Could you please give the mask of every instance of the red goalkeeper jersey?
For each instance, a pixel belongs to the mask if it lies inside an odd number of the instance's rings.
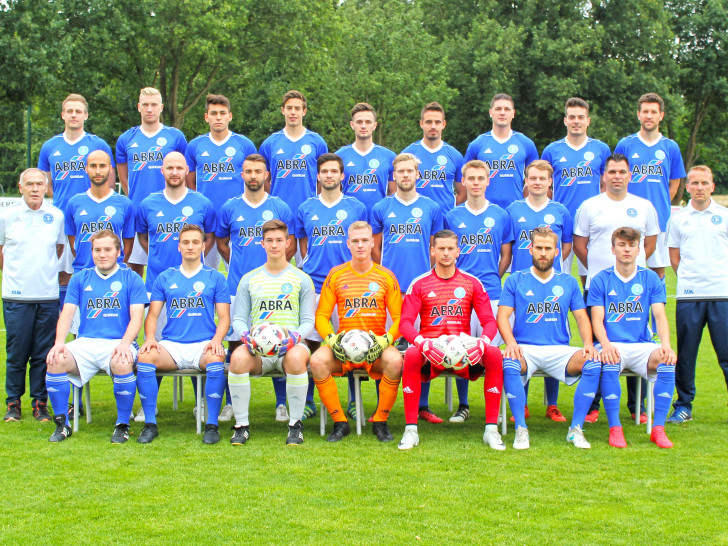
[[[471,335],[470,320],[474,309],[483,328],[483,333],[491,340],[497,332],[496,322],[493,315],[489,297],[482,284],[477,278],[457,268],[454,276],[448,279],[439,278],[433,270],[413,280],[404,298],[400,323],[400,333],[412,344],[418,334],[426,338],[436,338],[442,335],[457,335],[461,333]],[[414,324],[418,315],[420,319],[420,332],[415,329]]]

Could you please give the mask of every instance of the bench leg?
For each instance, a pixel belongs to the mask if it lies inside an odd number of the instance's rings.
[[[453,378],[449,376],[445,378],[445,401],[451,413],[453,410]]]
[[[202,406],[202,393],[201,382],[198,375],[198,385],[196,402],[197,410],[197,416],[196,421],[197,433],[198,435],[202,433],[202,427],[201,425],[203,417]]]
[[[647,405],[647,421],[646,425],[647,433],[651,434],[653,418],[654,406],[654,382],[648,382]]]
[[[501,421],[501,434],[506,436],[507,432],[507,398],[506,393],[504,387],[501,390],[501,409],[500,413]]]
[[[87,423],[91,423],[92,421],[91,407],[90,380],[85,386],[85,397],[86,415],[86,419]]]
[[[177,377],[173,377],[173,409],[175,412],[178,408],[178,385],[177,381],[178,379]]]
[[[640,419],[642,399],[642,378],[639,376],[637,376],[636,402],[635,409],[635,424],[638,425],[640,424]]]
[[[323,436],[325,435],[327,418],[328,411],[322,401],[320,404],[320,435]]]
[[[80,388],[79,388],[72,384],[73,400],[73,412],[74,416],[72,429],[74,433],[78,431],[79,414],[80,392]]]
[[[362,376],[354,374],[355,398],[355,403],[357,410],[356,425],[357,435],[361,436],[362,432],[363,410],[362,398],[361,393],[361,382]]]

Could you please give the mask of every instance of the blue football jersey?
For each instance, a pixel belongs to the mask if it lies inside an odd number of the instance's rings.
[[[252,141],[245,136],[230,132],[228,136],[223,142],[219,143],[213,140],[209,133],[197,137],[188,144],[185,155],[190,171],[196,173],[196,190],[210,199],[217,212],[231,198],[241,195],[245,188],[242,176],[242,167],[244,159],[251,154],[258,153]]]
[[[513,308],[515,315],[513,331],[517,343],[537,345],[569,345],[570,338],[568,312],[585,308],[583,297],[575,278],[567,274],[554,272],[547,281],[542,281],[529,269],[511,274],[505,281],[500,299],[499,305]]]
[[[489,202],[481,211],[473,211],[468,207],[467,203],[463,203],[445,215],[445,228],[453,231],[458,235],[460,251],[460,255],[457,262],[457,267],[478,278],[484,286],[491,300],[499,300],[501,292],[501,280],[499,274],[499,263],[501,255],[501,245],[513,242],[513,235],[508,214],[499,206]]]
[[[230,261],[227,280],[230,293],[235,294],[241,278],[248,272],[266,263],[267,258],[265,251],[261,246],[262,238],[262,227],[265,222],[272,219],[282,220],[287,226],[290,236],[295,234],[295,222],[290,208],[282,199],[270,196],[256,206],[252,206],[243,195],[228,200],[219,212],[215,235],[222,238],[229,237]]]
[[[411,202],[403,203],[396,194],[386,198],[376,205],[371,213],[371,223],[374,234],[382,233],[381,265],[393,272],[400,286],[408,287],[414,279],[431,269],[430,260],[430,237],[443,228],[443,216],[439,204],[420,194]]]
[[[90,239],[95,232],[107,229],[112,231],[122,239],[135,237],[135,218],[132,204],[130,199],[113,191],[100,201],[95,198],[88,191],[72,197],[68,202],[65,212],[65,235],[75,237],[74,246],[75,257],[73,263],[74,274],[84,268],[94,267]],[[123,262],[124,257],[123,240],[119,259],[119,263]]]
[[[556,271],[561,272],[561,255],[562,243],[571,243],[573,238],[573,224],[572,217],[564,205],[549,200],[545,206],[538,211],[532,208],[531,204],[525,199],[513,203],[506,209],[510,219],[514,241],[511,266],[511,272],[530,268],[533,264],[530,252],[531,244],[530,237],[532,230],[538,227],[549,227],[559,238],[558,244],[559,254],[554,261],[553,266]]]
[[[107,277],[103,277],[95,268],[84,269],[74,274],[69,281],[65,302],[78,306],[80,311],[80,321],[78,337],[105,339],[121,339],[126,332],[130,321],[130,305],[148,303],[147,293],[141,276],[124,266],[119,266],[116,271]]]
[[[313,279],[316,293],[320,293],[322,285],[331,269],[351,259],[351,254],[347,246],[348,228],[353,222],[361,220],[366,221],[368,215],[365,206],[355,198],[343,196],[331,205],[324,204],[318,196],[306,200],[299,208],[296,220],[296,229],[295,234],[298,239],[307,238],[307,253],[300,267]]]
[[[181,254],[178,249],[180,229],[187,224],[196,224],[203,228],[205,233],[214,233],[216,222],[215,212],[211,202],[200,193],[187,190],[184,197],[177,202],[171,202],[164,191],[152,194],[143,200],[136,211],[136,233],[148,233],[148,261],[146,279],[147,290],[151,291],[157,276],[166,269],[177,266],[181,263]]]
[[[165,182],[161,169],[164,157],[170,152],[175,151],[185,154],[187,144],[184,135],[179,129],[163,125],[155,134],[149,135],[142,130],[141,126],[133,127],[122,134],[116,142],[116,159],[119,164],[126,163],[128,167],[128,177],[129,197],[137,208],[142,200],[151,194],[163,190],[165,186]]]
[[[115,166],[113,156],[109,145],[101,138],[85,132],[82,137],[73,142],[67,141],[63,133],[53,137],[44,143],[41,149],[37,167],[44,172],[50,172],[51,176],[53,193],[53,204],[63,211],[71,197],[84,192],[90,188],[90,182],[86,170],[86,159],[89,153],[98,150],[104,150],[111,157],[111,165]]]
[[[604,307],[605,316],[604,323],[608,339],[612,342],[638,343],[651,341],[653,333],[650,327],[650,306],[654,303],[666,303],[666,291],[663,283],[655,272],[647,268],[637,267],[633,275],[627,279],[620,277],[613,266],[599,272],[591,281],[587,296],[587,305]]]
[[[343,191],[345,195],[353,197],[365,205],[367,211],[371,211],[372,207],[386,196],[389,181],[393,180],[392,160],[397,156],[393,151],[375,144],[365,153],[361,153],[352,144],[341,148],[335,152],[343,159],[345,177],[343,183]]]
[[[440,205],[443,214],[454,208],[455,204],[454,183],[461,181],[463,160],[462,154],[456,149],[443,141],[435,150],[425,147],[423,140],[410,144],[401,153],[411,153],[420,160],[419,169],[422,178],[417,181],[417,193],[431,199]]]
[[[631,178],[628,188],[628,192],[648,200],[653,204],[657,212],[661,232],[665,232],[671,212],[671,203],[669,193],[669,180],[683,178],[686,174],[680,150],[676,142],[662,135],[656,143],[648,146],[637,133],[621,139],[615,148],[614,153],[621,153],[627,157],[631,171]]]
[[[231,300],[225,277],[219,272],[201,264],[199,268],[190,278],[182,272],[179,266],[165,270],[155,279],[150,301],[163,301],[166,305],[163,311],[168,317],[162,332],[162,339],[183,343],[194,343],[212,339],[216,333],[215,314],[215,303],[230,304]]]
[[[554,170],[553,179],[553,199],[565,206],[573,218],[579,206],[587,199],[600,193],[600,180],[603,173],[606,160],[611,153],[609,146],[598,140],[589,137],[580,148],[575,149],[564,138],[547,145],[542,154],[542,159],[549,162]]]
[[[306,129],[302,135],[296,140],[291,140],[284,129],[270,135],[262,144],[259,151],[266,159],[271,179],[271,195],[280,197],[288,204],[294,214],[304,200],[317,194],[317,158],[322,154],[328,152],[328,148],[322,137],[316,133]]]
[[[513,131],[507,140],[501,142],[493,136],[491,130],[477,137],[469,144],[464,157],[465,162],[475,159],[483,160],[488,164],[490,171],[490,178],[489,185],[486,191],[486,198],[504,209],[512,203],[523,198],[523,184],[525,167],[539,158],[536,147],[532,140],[521,133]]]

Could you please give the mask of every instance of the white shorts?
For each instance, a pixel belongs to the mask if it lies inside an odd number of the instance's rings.
[[[543,346],[535,345],[519,344],[522,350],[527,366],[527,372],[525,376],[521,376],[524,385],[536,371],[541,371],[558,380],[568,385],[573,385],[580,379],[580,375],[576,376],[566,376],[566,368],[569,361],[574,354],[582,350],[582,348],[565,345],[549,345]]]
[[[657,376],[656,371],[648,373],[648,364],[651,353],[660,348],[656,343],[650,342],[627,343],[621,342],[613,342],[612,344],[619,352],[621,357],[620,368],[620,372],[627,370],[638,374],[643,378],[651,382],[655,381]],[[601,352],[601,345],[597,343],[594,347]]]
[[[220,258],[221,256],[218,251],[216,242],[214,242],[212,248],[206,256],[205,255],[204,262],[205,266],[209,267],[213,269],[218,270],[219,265],[221,261],[222,261],[225,267],[226,272],[229,272],[229,264]]]
[[[159,343],[169,352],[178,368],[182,370],[186,369],[201,370],[200,365],[200,361],[203,355],[205,346],[209,343],[209,340],[191,343],[182,343],[169,340],[161,340]]]
[[[338,316],[338,311],[336,305],[333,310],[332,315],[330,321],[332,325],[334,332],[338,332],[339,323]],[[324,341],[315,328],[312,331],[305,339],[316,342],[322,342]],[[316,306],[318,309],[318,305],[320,298],[320,293],[316,293]],[[390,320],[389,324],[391,325],[391,319],[387,319]]]
[[[69,373],[68,377],[70,382],[77,387],[81,387],[87,383],[98,371],[103,371],[111,376],[110,366],[110,362],[113,351],[120,343],[121,339],[78,338],[67,343],[66,346],[68,350],[74,358],[80,373],[80,377]],[[133,357],[136,359],[138,348],[135,341],[130,347]]]
[[[267,356],[261,357],[262,365],[262,370],[261,375],[265,375],[277,372],[284,373],[283,364],[286,355],[282,356]],[[310,357],[310,351],[308,347],[305,343],[301,342],[296,345],[302,347],[307,351]]]
[[[666,241],[666,232],[662,232],[657,235],[656,243],[656,247],[654,252],[647,261],[647,266],[650,268],[657,268],[670,267],[669,250]]]
[[[139,242],[138,235],[139,234],[135,234],[133,248],[128,260],[128,263],[133,264],[143,265],[147,265],[148,259],[148,254],[144,250]]]
[[[562,261],[562,272],[568,273],[570,276],[572,273],[572,265],[575,258],[575,254],[572,249],[566,259]],[[583,276],[587,276],[587,269],[577,257],[576,259],[577,263],[578,275]]]
[[[474,309],[471,315],[471,335],[474,337],[480,337],[483,332],[480,322]],[[495,337],[491,340],[490,345],[497,347],[504,343],[499,331],[496,331]],[[491,307],[494,317],[497,315],[499,300],[490,300]],[[510,318],[511,327],[513,326],[515,318],[515,313],[513,313]]]
[[[63,237],[66,239],[63,247],[63,251],[59,259],[59,263],[58,272],[64,272],[69,274],[73,274],[73,266],[74,256],[71,249],[70,245],[66,237]]]

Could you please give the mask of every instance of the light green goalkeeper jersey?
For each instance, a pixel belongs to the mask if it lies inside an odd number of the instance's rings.
[[[305,339],[312,331],[314,326],[316,302],[314,286],[310,277],[300,269],[291,265],[276,275],[270,274],[263,265],[251,271],[242,277],[237,289],[233,310],[232,325],[236,336],[240,337],[243,332],[249,331],[262,322],[270,322],[298,333]]]

